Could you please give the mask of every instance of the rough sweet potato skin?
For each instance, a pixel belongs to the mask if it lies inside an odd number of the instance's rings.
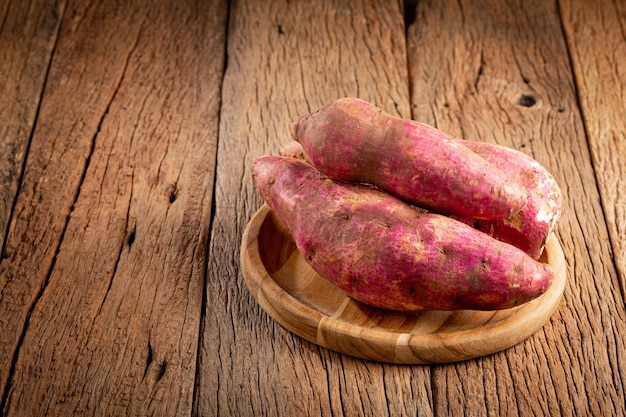
[[[293,158],[278,156],[263,156],[255,161],[252,172],[254,185],[267,203],[290,231],[300,252],[313,269],[357,300],[381,308],[401,311],[474,309],[479,310],[492,310],[508,308],[527,302],[545,292],[552,280],[552,270],[548,265],[535,261],[518,248],[499,241],[461,222],[445,216],[421,211],[385,192],[362,185],[331,180],[307,163]]]
[[[547,239],[553,231],[561,215],[562,207],[562,192],[555,179],[544,167],[531,157],[517,150],[500,145],[474,141],[458,140],[458,143],[469,148],[505,173],[515,182],[522,185],[528,192],[526,205],[520,211],[509,218],[497,220],[480,220],[468,218],[460,219],[478,230],[485,232],[497,239],[514,245],[523,250],[535,259],[539,259],[542,253]]]
[[[540,258],[547,239],[553,231],[561,215],[562,209],[562,193],[554,177],[540,164],[530,156],[511,148],[495,144],[455,139],[460,144],[467,147],[491,163],[527,190],[527,203],[520,211],[509,218],[497,220],[483,220],[460,216],[453,217],[497,239],[515,246],[523,250],[536,260]],[[292,141],[280,150],[280,155],[291,157],[310,163],[306,154],[298,142]]]
[[[438,212],[482,219],[500,219],[509,217],[520,210],[526,203],[526,192],[519,185],[512,182],[499,170],[465,147],[457,144],[450,136],[435,128],[410,120],[394,117],[365,101],[354,98],[343,98],[327,104],[315,112],[296,121],[292,130],[295,139],[300,143],[311,162],[318,170],[331,178],[346,181],[371,183],[411,203]]]

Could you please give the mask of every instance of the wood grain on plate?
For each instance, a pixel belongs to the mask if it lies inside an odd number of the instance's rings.
[[[511,309],[496,311],[426,311],[418,313],[408,313],[388,311],[365,305],[352,299],[335,285],[319,276],[306,262],[297,249],[288,231],[267,205],[263,205],[252,218],[244,233],[241,246],[241,262],[244,279],[252,294],[263,308],[280,324],[301,337],[335,351],[366,359],[401,364],[416,364],[453,362],[491,354],[512,346],[525,339],[541,328],[557,307],[564,289],[566,278],[566,267],[563,252],[557,239],[553,235],[549,240],[541,260],[550,264],[555,271],[555,280],[546,293],[533,301]]]

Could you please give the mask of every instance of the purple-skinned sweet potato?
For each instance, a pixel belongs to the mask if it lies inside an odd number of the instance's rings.
[[[524,186],[528,193],[527,203],[520,211],[509,218],[498,220],[481,220],[469,218],[460,219],[473,227],[486,233],[501,241],[513,244],[523,250],[535,259],[539,259],[543,251],[546,240],[552,232],[561,215],[562,203],[562,194],[560,188],[555,180],[547,170],[533,158],[514,149],[499,145],[458,139],[458,143],[467,147],[485,159],[505,173],[514,181]]]
[[[534,159],[527,155],[514,149],[495,144],[455,139],[458,143],[467,147],[491,163],[527,190],[527,203],[520,211],[509,218],[498,220],[482,220],[469,217],[453,216],[478,230],[482,231],[497,239],[518,247],[535,259],[539,259],[543,251],[547,239],[554,229],[561,215],[562,201],[562,194],[559,186],[550,173]],[[280,151],[281,155],[298,159],[310,163],[309,159],[299,143],[293,140]]]
[[[481,219],[499,219],[508,218],[523,208],[526,203],[526,191],[508,178],[498,169],[465,147],[459,145],[449,136],[436,128],[411,120],[394,117],[365,101],[354,98],[343,98],[330,103],[295,122],[292,132],[294,137],[302,146],[311,163],[321,172],[333,179],[373,184],[398,197],[419,206],[442,213]]]
[[[544,293],[551,283],[553,275],[550,266],[534,260],[518,248],[499,241],[461,222],[445,216],[420,210],[385,192],[363,185],[332,180],[307,163],[293,158],[278,156],[262,156],[255,161],[252,171],[254,185],[265,201],[289,230],[301,254],[314,270],[357,300],[376,307],[400,311],[473,309],[478,310],[494,310],[508,308],[524,303]]]

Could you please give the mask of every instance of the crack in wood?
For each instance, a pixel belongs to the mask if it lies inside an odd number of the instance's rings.
[[[481,48],[480,54],[479,65],[476,78],[474,82],[474,88],[477,92],[478,88],[478,85],[483,74],[485,63],[483,50]]]
[[[154,384],[158,383],[164,376],[167,368],[167,363],[165,360],[161,361],[156,361],[155,359],[154,350],[151,342],[148,342],[148,350],[144,372],[142,377],[142,381],[146,380],[146,378],[151,369],[155,369],[155,375]]]
[[[146,377],[149,369],[153,361],[153,354],[152,347],[151,343],[148,343],[148,353],[145,366],[144,373],[142,378],[142,382]]]

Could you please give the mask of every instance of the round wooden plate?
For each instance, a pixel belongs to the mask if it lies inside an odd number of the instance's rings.
[[[383,310],[356,301],[312,270],[299,253],[288,231],[266,204],[255,213],[245,230],[241,246],[241,266],[246,285],[261,307],[277,322],[294,333],[312,342],[335,351],[370,360],[400,364],[420,364],[454,362],[487,355],[506,349],[529,337],[543,326],[559,304],[566,283],[566,266],[563,251],[556,237],[550,237],[541,260],[550,264],[555,272],[555,279],[547,292],[535,300],[511,309],[495,311],[427,311],[416,313],[406,313]]]

